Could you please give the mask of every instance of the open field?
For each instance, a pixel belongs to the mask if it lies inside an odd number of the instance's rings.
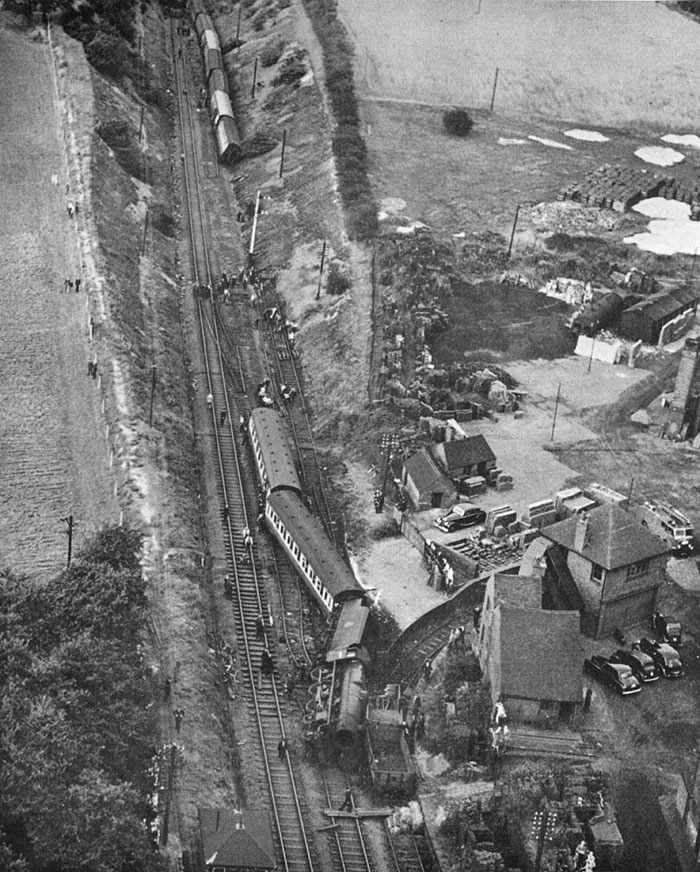
[[[363,0],[339,0],[342,19],[356,40],[361,92],[364,86],[368,95],[436,103],[454,103],[475,108],[489,108],[495,69],[500,68],[495,108],[501,114],[538,116],[606,126],[669,127],[668,133],[696,123],[697,26],[682,15],[654,2],[579,2],[548,0],[440,0],[385,0],[369,5]]]

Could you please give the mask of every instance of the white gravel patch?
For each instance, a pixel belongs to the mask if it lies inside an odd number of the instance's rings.
[[[671,200],[659,197],[652,197],[644,200],[632,207],[632,209],[648,217],[656,219],[679,220],[685,220],[689,219],[690,213],[690,205],[676,200]]]
[[[597,131],[581,129],[570,129],[572,130],[563,131],[564,135],[579,140],[593,142],[608,142],[610,138]]]
[[[671,166],[685,160],[684,155],[674,149],[660,146],[648,146],[637,149],[634,154],[645,162],[661,166]]]
[[[700,149],[700,136],[693,134],[668,134],[661,137],[661,140],[669,143],[683,146]]]
[[[553,140],[536,136],[534,135],[529,135],[528,139],[538,142],[549,147],[557,148],[567,150],[573,150],[572,146]]]
[[[511,138],[499,137],[498,144],[506,146],[509,145],[518,145],[527,144],[527,140],[515,138]]]
[[[646,232],[623,238],[625,243],[637,245],[639,248],[659,254],[671,255],[677,253],[694,254],[700,250],[700,222],[689,221],[690,205],[661,198],[650,198],[632,207],[637,211],[655,219],[649,222]]]

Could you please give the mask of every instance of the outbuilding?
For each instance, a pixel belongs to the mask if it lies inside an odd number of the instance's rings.
[[[633,341],[640,340],[646,344],[657,345],[666,341],[664,327],[676,320],[683,321],[691,319],[696,313],[698,301],[698,293],[685,287],[662,292],[641,300],[623,311],[620,317],[620,332],[626,338]]]
[[[474,476],[482,476],[488,479],[488,471],[496,466],[496,456],[482,434],[477,434],[466,438],[437,443],[431,446],[433,456],[437,463],[449,478],[453,480],[458,480]]]
[[[243,810],[220,808],[198,808],[200,831],[204,862],[207,872],[272,872],[277,868],[269,814],[264,810],[247,809]]]
[[[405,461],[402,470],[402,482],[409,498],[414,507],[420,511],[432,508],[443,508],[452,505],[456,499],[456,490],[442,473],[426,448],[422,448]]]

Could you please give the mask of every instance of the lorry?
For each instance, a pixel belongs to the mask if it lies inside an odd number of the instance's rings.
[[[632,510],[644,526],[657,536],[670,545],[674,552],[682,557],[694,553],[695,549],[693,525],[689,518],[677,509],[669,504],[653,500],[647,500],[642,504],[634,506]]]

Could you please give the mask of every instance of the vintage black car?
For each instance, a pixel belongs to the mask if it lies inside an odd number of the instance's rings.
[[[682,630],[680,622],[674,617],[669,615],[663,615],[660,611],[656,611],[652,617],[651,622],[651,627],[660,641],[668,643],[673,647],[678,647],[681,643]]]
[[[584,660],[584,671],[616,690],[621,695],[630,695],[640,693],[642,688],[640,683],[629,665],[618,663],[614,663],[600,655],[593,655],[591,658]]]
[[[446,532],[450,532],[483,523],[486,518],[486,512],[482,509],[475,505],[470,503],[461,503],[456,505],[447,513],[435,519],[434,524],[437,528]]]
[[[678,678],[684,675],[684,671],[680,657],[676,649],[664,642],[654,641],[643,637],[639,642],[633,644],[633,648],[638,645],[639,649],[651,656],[660,672],[665,678]]]
[[[633,673],[640,681],[645,683],[656,681],[661,677],[652,656],[638,649],[619,649],[609,658],[611,662],[624,664],[630,667]]]

